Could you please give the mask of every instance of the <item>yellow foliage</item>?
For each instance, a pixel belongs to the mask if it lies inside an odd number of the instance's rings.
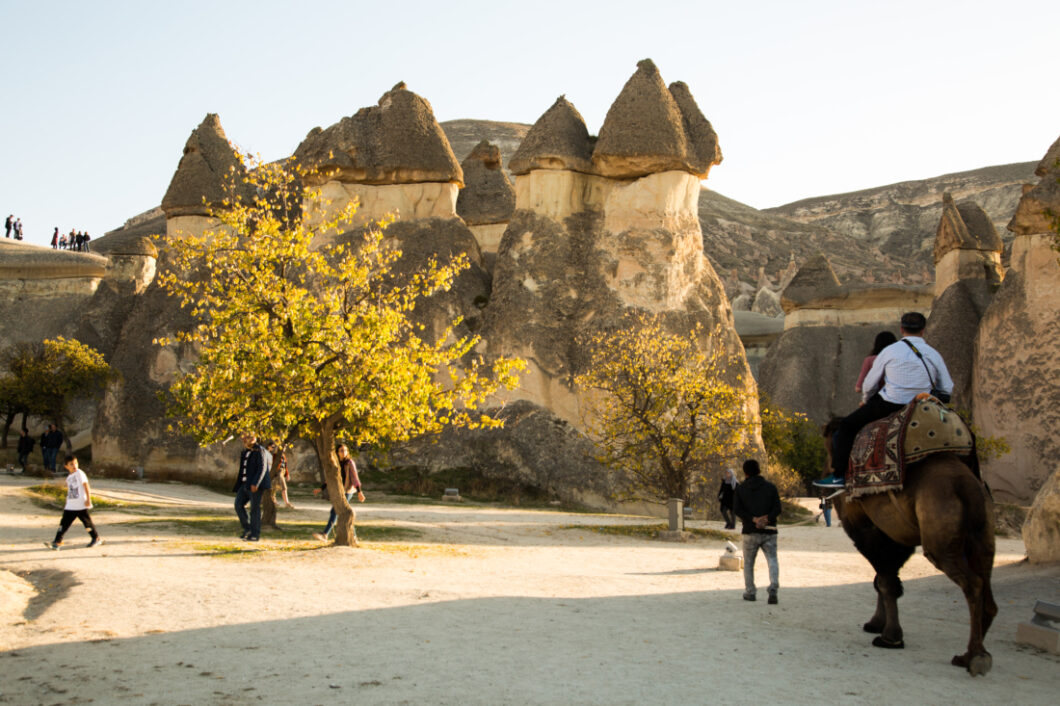
[[[740,455],[748,447],[753,430],[748,394],[739,378],[728,373],[735,363],[719,346],[705,348],[700,341],[721,339],[719,330],[706,340],[700,326],[684,335],[667,334],[658,318],[632,314],[627,322],[615,330],[599,333],[591,339],[592,360],[589,371],[576,378],[579,385],[599,392],[590,396],[584,421],[599,451],[598,461],[618,472],[620,492],[625,499],[663,501],[671,497],[689,500],[697,488],[707,482],[708,470]]]

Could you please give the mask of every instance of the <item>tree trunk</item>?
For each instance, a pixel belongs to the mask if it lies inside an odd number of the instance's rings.
[[[5,419],[2,435],[0,438],[0,448],[8,449],[8,435],[17,413],[15,412],[10,412]]]
[[[275,502],[274,489],[270,489],[262,493],[262,517],[261,521],[263,526],[267,526],[276,529],[277,527],[276,519],[277,513],[277,507]]]
[[[356,546],[356,536],[354,527],[355,513],[346,499],[341,478],[338,458],[335,453],[335,425],[337,421],[329,419],[317,425],[314,443],[318,457],[321,461],[330,501],[336,513],[335,534],[335,546]]]

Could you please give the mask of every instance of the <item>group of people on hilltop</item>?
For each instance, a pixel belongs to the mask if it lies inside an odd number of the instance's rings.
[[[58,227],[55,227],[50,243],[52,249],[68,250],[79,252],[90,252],[89,244],[91,240],[89,233],[72,229],[69,234],[60,234]]]
[[[15,218],[12,213],[5,219],[5,237],[9,239],[13,237],[16,240],[23,241],[23,226],[20,218]]]

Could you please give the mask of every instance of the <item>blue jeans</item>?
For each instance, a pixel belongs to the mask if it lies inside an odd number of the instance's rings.
[[[328,537],[337,519],[337,515],[334,507],[332,507],[327,524],[323,532],[324,537]],[[346,494],[346,499],[349,504],[356,495],[356,490],[353,490]]]
[[[771,595],[777,592],[779,585],[779,567],[777,559],[777,534],[754,533],[742,535],[743,540],[745,595],[752,596],[756,594],[754,575],[754,565],[759,548],[761,548],[766,558],[770,580],[768,591]]]
[[[56,459],[59,448],[51,447],[42,447],[42,458],[45,469],[55,471],[56,469]]]
[[[261,500],[263,491],[260,487],[257,491],[251,492],[248,487],[242,485],[235,495],[235,510],[244,533],[256,538],[260,536],[261,514]],[[246,504],[250,502],[250,511],[249,518],[246,510]]]

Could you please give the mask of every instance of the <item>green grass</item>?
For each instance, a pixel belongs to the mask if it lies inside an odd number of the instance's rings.
[[[55,509],[64,509],[67,493],[67,484],[46,483],[28,487],[24,491],[37,506]],[[127,509],[145,506],[142,505],[109,499],[92,494],[93,509]]]
[[[562,525],[559,529],[570,530],[585,530],[607,535],[622,536],[644,539],[654,539],[658,532],[668,530],[668,524],[644,524],[630,525],[626,524],[604,525]],[[697,537],[721,541],[736,541],[740,536],[736,533],[712,529],[692,528],[686,527],[686,531]]]
[[[121,524],[141,526],[156,525],[176,530],[180,534],[190,535],[231,536],[238,534],[239,526],[237,520],[230,516],[203,515],[194,517],[176,516],[147,518],[127,521]],[[422,536],[422,532],[416,529],[387,525],[355,524],[358,538],[370,541],[388,541],[411,539]],[[278,529],[262,526],[262,539],[305,539],[315,532],[319,532],[324,528],[320,522],[298,521],[288,521],[279,524]]]

